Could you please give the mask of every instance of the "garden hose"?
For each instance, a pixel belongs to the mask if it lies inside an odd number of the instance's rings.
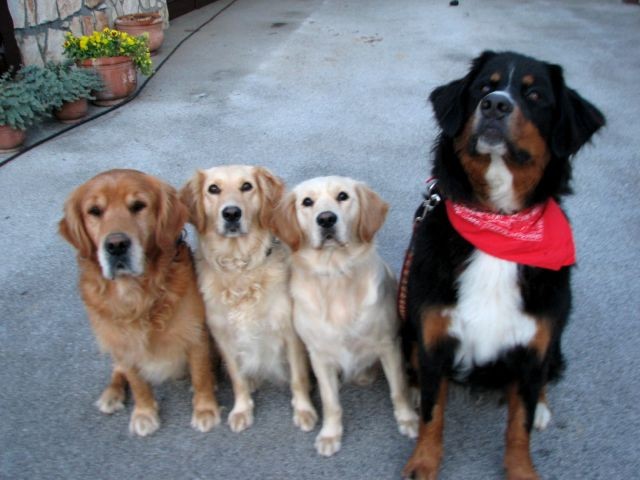
[[[18,157],[31,150],[75,128],[109,113],[125,105],[137,97],[147,84],[156,74],[162,67],[183,44],[203,28],[214,20],[226,10],[234,4],[238,0],[231,0],[231,2],[221,9],[192,31],[177,44],[157,66],[152,74],[145,79],[137,90],[132,95],[116,105],[110,107],[101,112],[86,118],[77,123],[65,127],[48,136],[45,137],[19,151],[0,162],[0,168],[5,166]]]

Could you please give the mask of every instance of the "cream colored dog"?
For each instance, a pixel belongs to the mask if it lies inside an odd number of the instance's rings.
[[[276,379],[285,380],[290,372],[294,423],[304,431],[311,431],[317,422],[317,415],[309,397],[309,373],[306,352],[292,325],[292,304],[288,289],[290,273],[289,250],[283,245],[275,240],[268,228],[276,205],[281,198],[284,187],[281,181],[264,168],[247,166],[224,166],[198,172],[181,190],[181,199],[190,209],[190,220],[199,232],[199,247],[196,254],[197,280],[206,305],[207,323],[222,355],[231,378],[236,403],[227,418],[231,431],[240,432],[253,424],[253,403],[250,392],[262,379]]]
[[[293,249],[291,289],[294,302],[294,326],[309,350],[313,370],[318,380],[323,407],[323,426],[314,443],[319,454],[330,457],[340,449],[342,434],[342,412],[338,395],[339,385],[338,375],[341,371],[346,379],[363,380],[379,359],[389,383],[394,410],[400,432],[412,438],[417,435],[418,417],[409,402],[398,333],[399,326],[396,310],[396,281],[391,271],[378,254],[373,243],[373,237],[384,222],[389,207],[378,195],[362,183],[343,177],[322,177],[303,182],[283,199],[273,219],[274,232]]]

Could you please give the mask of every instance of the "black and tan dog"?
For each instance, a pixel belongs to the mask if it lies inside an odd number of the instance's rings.
[[[509,410],[504,463],[509,479],[533,479],[538,478],[529,454],[529,434],[533,425],[542,430],[551,418],[545,399],[545,385],[559,376],[563,365],[560,341],[571,307],[570,270],[575,258],[571,228],[558,203],[561,196],[570,193],[571,158],[605,122],[603,114],[565,85],[561,67],[511,52],[485,52],[474,60],[467,76],[435,89],[430,97],[441,132],[435,146],[434,174],[441,201],[416,227],[413,242],[413,261],[407,270],[405,342],[407,354],[419,377],[422,417],[416,448],[404,469],[404,476],[422,479],[436,479],[442,453],[443,418],[449,380],[505,390]]]

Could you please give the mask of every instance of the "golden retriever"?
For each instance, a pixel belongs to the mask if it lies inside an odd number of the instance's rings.
[[[378,254],[373,241],[374,235],[384,223],[388,206],[377,194],[364,184],[348,178],[336,176],[317,178],[303,182],[284,198],[273,217],[273,227],[277,236],[293,249],[291,288],[294,304],[294,326],[307,347],[319,386],[323,408],[323,425],[315,441],[315,447],[320,455],[329,456],[340,450],[342,435],[342,412],[338,396],[339,385],[338,374],[342,372],[345,379],[364,383],[379,359],[389,383],[395,416],[401,433],[413,438],[417,435],[418,418],[409,401],[398,333],[399,324],[396,312],[396,281],[391,271]]]
[[[159,427],[158,407],[149,382],[156,383],[181,375],[188,363],[194,390],[191,426],[204,433],[220,422],[219,408],[214,395],[214,378],[211,367],[210,340],[205,324],[204,307],[197,286],[190,249],[180,236],[189,214],[172,187],[151,176],[132,170],[112,170],[98,175],[73,191],[65,204],[64,217],[59,224],[60,234],[76,248],[80,273],[79,289],[100,348],[112,355],[113,371],[111,382],[95,404],[103,413],[110,414],[124,408],[126,383],[130,386],[135,402],[129,426],[131,432],[140,436],[150,435]]]
[[[275,207],[282,195],[284,187],[282,182],[265,168],[248,166],[221,166],[198,172],[181,190],[181,198],[190,209],[190,220],[199,232],[199,247],[196,253],[196,264],[199,285],[205,301],[208,325],[223,357],[232,382],[235,402],[227,421],[232,431],[240,432],[253,424],[253,405],[251,391],[263,379],[285,380],[290,373],[294,423],[304,431],[310,431],[316,425],[317,415],[309,397],[309,367],[304,346],[295,333],[292,323],[292,304],[288,289],[290,273],[289,251],[284,245],[276,241],[268,228]]]

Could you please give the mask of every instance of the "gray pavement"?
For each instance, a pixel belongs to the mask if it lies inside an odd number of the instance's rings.
[[[189,428],[190,394],[187,380],[157,387],[163,427],[149,439],[132,438],[127,432],[129,409],[107,418],[92,405],[109,377],[109,360],[99,353],[76,290],[76,268],[73,251],[55,233],[65,197],[76,186],[102,170],[117,167],[139,168],[181,187],[196,168],[231,163],[265,164],[292,185],[316,175],[339,174],[363,179],[376,189],[393,207],[378,240],[383,255],[397,272],[409,237],[412,211],[417,205],[430,162],[430,148],[436,132],[426,97],[433,87],[465,74],[469,60],[485,48],[516,50],[564,65],[568,83],[603,110],[609,124],[575,160],[575,195],[565,202],[575,229],[579,258],[574,280],[575,306],[564,344],[569,364],[565,380],[549,391],[554,420],[547,431],[533,434],[532,454],[543,479],[630,479],[639,477],[640,414],[639,248],[640,230],[639,159],[640,8],[613,0],[553,1],[461,0],[459,7],[448,7],[448,1],[239,0],[182,46],[150,82],[135,101],[24,154],[0,170],[0,474],[1,479],[114,479],[118,478],[201,479],[237,478],[266,479],[302,478],[397,479],[413,445],[396,431],[386,385],[380,378],[371,388],[342,387],[345,427],[342,451],[330,459],[317,457],[312,444],[316,432],[304,434],[293,427],[286,386],[269,386],[256,393],[256,424],[246,432],[233,435],[225,424],[204,435]],[[454,389],[448,411],[441,479],[485,479],[501,477],[505,412],[494,396],[473,396]],[[223,0],[174,21],[168,33],[167,50],[231,0]],[[232,403],[229,381],[223,378],[217,395],[227,414]]]

